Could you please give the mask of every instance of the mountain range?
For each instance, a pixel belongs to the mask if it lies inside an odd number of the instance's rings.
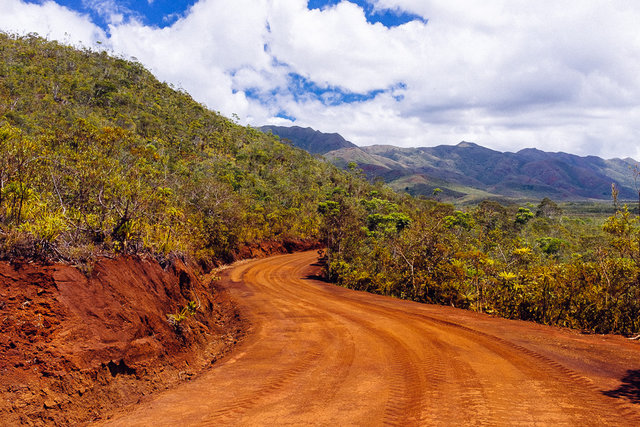
[[[339,167],[345,168],[350,162],[354,162],[372,179],[381,178],[396,190],[415,195],[432,196],[435,189],[440,189],[439,197],[446,200],[469,201],[484,199],[537,199],[548,197],[557,200],[606,200],[611,198],[612,184],[616,185],[621,199],[636,199],[637,193],[634,170],[638,163],[630,158],[605,159],[595,156],[584,157],[560,152],[546,152],[533,148],[524,149],[517,152],[501,152],[486,148],[471,142],[462,142],[456,145],[408,148],[385,145],[359,147],[335,133],[323,133],[310,128],[267,126],[260,128],[263,132],[270,132],[298,147],[319,155]]]

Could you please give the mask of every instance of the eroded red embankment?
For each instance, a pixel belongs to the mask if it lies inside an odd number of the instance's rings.
[[[155,260],[136,257],[123,257],[116,259],[103,259],[94,266],[89,278],[72,266],[0,262],[0,410],[0,424],[32,423],[65,424],[94,419],[109,410],[138,400],[141,396],[189,378],[229,349],[241,333],[241,324],[225,294],[214,290],[211,280],[200,280],[194,270],[179,260],[173,260],[164,268]],[[196,315],[184,321],[176,328],[167,321],[166,314],[178,312],[189,300],[199,299],[201,306]]]

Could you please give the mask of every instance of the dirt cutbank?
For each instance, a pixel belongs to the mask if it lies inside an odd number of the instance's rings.
[[[92,420],[117,407],[135,402],[142,396],[189,379],[229,350],[243,334],[243,324],[225,293],[217,290],[211,277],[200,275],[179,259],[171,259],[164,267],[155,260],[130,256],[114,259],[102,259],[95,264],[88,279],[77,269],[67,265],[48,265],[24,262],[0,262],[0,425],[31,424],[63,425]],[[179,312],[190,300],[198,300],[200,307],[196,313],[174,326],[167,321],[167,314]]]
[[[25,261],[0,261],[0,425],[30,424],[65,425],[100,419],[116,408],[136,402],[143,396],[190,379],[227,353],[243,337],[248,325],[238,314],[228,295],[217,288],[213,275],[205,275],[201,273],[224,262],[218,259],[196,267],[174,258],[161,263],[150,257],[129,256],[114,258],[101,258],[86,275],[70,265]],[[312,240],[289,240],[282,242],[263,242],[245,246],[232,255],[232,261],[317,248],[322,244]],[[167,314],[176,314],[191,300],[198,301],[199,309],[176,326],[168,322]]]
[[[305,251],[313,249],[319,249],[325,246],[324,244],[317,240],[309,239],[289,239],[282,241],[269,241],[244,245],[235,253],[232,261],[253,258],[260,258],[271,255],[282,254]]]

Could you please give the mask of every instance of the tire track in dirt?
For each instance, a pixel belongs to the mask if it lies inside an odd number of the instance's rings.
[[[567,416],[577,424],[588,425],[595,422],[599,425],[620,425],[620,420],[615,418],[616,413],[625,417],[631,425],[640,425],[640,414],[623,402],[606,398],[592,382],[584,376],[536,352],[493,335],[462,325],[423,314],[409,313],[402,311],[401,316],[415,319],[419,322],[435,324],[450,330],[451,335],[466,335],[474,337],[477,344],[487,350],[500,356],[504,361],[512,364],[528,378],[538,382],[539,396],[554,396],[553,399],[540,399],[550,401],[549,407],[563,406]],[[531,407],[519,407],[514,400],[514,394],[493,398],[498,399],[497,406],[506,409],[502,411],[487,410],[481,384],[475,380],[468,366],[463,366],[459,355],[454,352],[449,352],[449,357],[458,365],[456,369],[466,371],[465,375],[458,375],[457,383],[461,385],[461,391],[466,405],[474,407],[473,411],[464,411],[465,406],[460,405],[464,412],[473,413],[474,422],[485,425],[508,424],[513,422],[514,412],[520,411],[521,416],[527,416],[535,409]],[[374,304],[362,302],[355,297],[349,297],[353,303],[373,312],[386,313],[388,308],[380,309]],[[570,398],[579,404],[566,403]],[[549,387],[548,383],[554,383],[557,387]],[[561,421],[550,419],[552,423]],[[436,340],[436,335],[432,335],[432,339]],[[609,414],[608,417],[601,414]],[[535,407],[538,403],[533,402]],[[567,396],[573,394],[571,398]]]
[[[225,286],[236,299],[253,326],[249,336],[233,355],[221,361],[208,373],[185,385],[158,395],[114,419],[115,425],[313,425],[638,425],[638,407],[604,395],[587,373],[569,368],[551,357],[514,342],[518,329],[502,319],[483,319],[483,328],[473,323],[473,317],[444,307],[427,306],[351,291],[309,279],[309,264],[315,259],[313,252],[248,262],[226,273]],[[621,345],[626,358],[640,367],[640,357]],[[571,336],[557,338],[555,328],[553,346],[560,339],[563,346],[572,346]],[[501,335],[491,328],[493,324],[501,326]]]
[[[540,400],[547,400],[550,407],[554,401],[563,402],[569,389],[577,392],[576,400],[583,402],[579,408],[568,414],[575,418],[575,422],[585,423],[594,420],[583,414],[590,408],[598,408],[600,412],[611,412],[610,403],[597,393],[586,396],[578,390],[586,385],[580,380],[578,386],[570,381],[583,377],[564,369],[558,372],[569,375],[555,377],[546,372],[542,372],[531,367],[531,361],[523,360],[522,354],[534,357],[542,361],[547,361],[544,357],[536,353],[491,335],[461,325],[424,316],[411,315],[407,316],[453,328],[485,338],[483,345],[485,349],[512,363],[518,371],[524,373],[524,377],[537,382],[536,386]],[[461,400],[456,416],[481,424],[511,423],[517,411],[522,417],[529,416],[533,409],[530,405],[525,407],[514,402],[514,395],[494,396],[493,401],[507,410],[496,412],[487,407],[487,398],[482,385],[474,375],[473,369],[458,357],[455,352],[449,352],[450,361],[455,361],[455,371],[452,375],[460,387],[456,394]],[[389,382],[391,396],[384,417],[385,424],[399,423],[403,425],[416,423],[415,408],[422,405],[416,392],[421,386],[409,377],[402,378],[402,375],[394,375]],[[395,355],[394,372],[412,372],[406,359],[402,359]],[[366,311],[385,314],[384,310],[380,310],[376,307],[356,301]],[[553,389],[544,385],[550,381],[564,384],[560,388]],[[402,344],[396,340],[387,338],[387,341],[394,341],[394,348],[401,348]],[[503,349],[500,343],[518,351],[514,352]],[[597,416],[598,421],[606,424],[606,419]],[[556,362],[549,367],[561,367]],[[543,397],[552,395],[553,399],[543,399]],[[550,422],[555,422],[560,419],[550,418]],[[513,357],[517,354],[518,358]]]
[[[205,424],[212,425],[230,424],[234,420],[242,416],[242,414],[259,404],[285,386],[303,373],[311,369],[323,355],[323,351],[312,351],[300,356],[294,361],[295,365],[273,375],[263,384],[257,390],[253,390],[245,396],[236,400],[230,405],[217,410],[203,419]],[[327,322],[332,322],[331,317],[325,313],[316,310],[308,304],[299,302],[292,307],[281,307],[282,316],[296,324],[311,317],[315,319],[321,319]],[[265,268],[258,271],[250,271],[245,278],[237,275],[237,280],[245,280],[257,282],[275,287],[280,279],[278,272],[287,270],[286,265],[277,270]],[[346,346],[347,362],[340,365],[342,369],[349,366],[353,360],[353,347]],[[286,329],[279,332],[294,334],[300,330]],[[300,314],[311,310],[315,311],[312,315]],[[342,378],[339,370],[336,378]]]
[[[319,352],[314,352],[305,355],[302,359],[298,360],[296,366],[288,369],[277,376],[271,379],[251,394],[236,400],[231,405],[215,411],[209,416],[203,419],[205,422],[215,424],[222,423],[226,423],[239,416],[244,412],[255,406],[268,395],[273,394],[283,387],[295,377],[299,376],[303,372],[309,369],[318,359],[322,354]]]
[[[331,313],[336,321],[349,320],[352,328],[366,329],[367,333],[376,337],[381,344],[394,343],[390,347],[391,353],[388,357],[388,395],[385,406],[383,422],[384,425],[417,425],[420,421],[424,386],[418,365],[418,357],[407,349],[405,345],[386,330],[377,327],[372,323],[356,317],[348,315],[343,312],[329,308],[327,312]],[[303,268],[299,263],[293,261],[279,269],[271,282],[275,285],[292,281],[292,277],[301,277]],[[302,301],[311,301],[301,295],[302,291],[296,296]],[[280,291],[284,292],[289,290],[279,286]],[[266,279],[263,272],[259,279]]]
[[[458,407],[467,409],[465,418],[472,419],[481,424],[509,423],[513,421],[514,412],[517,408],[513,404],[513,396],[505,396],[499,403],[508,410],[497,417],[489,413],[485,400],[481,391],[482,387],[472,374],[473,372],[467,365],[463,366],[458,357],[454,357],[458,370],[465,372],[457,377],[462,389],[461,397],[465,404]],[[473,329],[450,322],[419,316],[423,320],[430,320],[441,325],[456,328],[488,339],[484,344],[485,348],[495,353],[517,365],[519,370],[543,383],[553,377],[547,372],[541,375],[540,371],[529,367],[530,361],[515,360],[512,352],[506,351],[497,344],[503,344],[516,350],[521,353],[538,359],[544,362],[549,362],[545,357],[522,347],[513,344],[494,336],[477,331]],[[565,384],[555,391],[543,385],[538,385],[541,390],[540,395],[558,395],[553,399],[561,401],[567,392],[567,388],[577,390],[576,385],[570,380],[579,381],[578,387],[585,387],[584,378],[555,362],[548,365],[552,368],[563,368],[558,371],[567,375],[552,380]],[[398,420],[405,425],[414,419],[401,410],[405,400],[411,401],[414,406],[417,399],[406,396],[402,398],[400,390],[410,390],[410,387],[403,387],[392,382],[391,387],[392,396],[391,401],[395,402],[385,413],[385,422],[390,422],[395,419],[398,413],[404,413],[404,419]],[[607,402],[597,393],[591,394],[597,398],[590,399],[582,393],[578,392],[576,397],[583,403],[579,409],[573,412],[576,422],[589,422],[594,420],[583,415],[588,408],[597,408],[599,412],[611,412],[611,402]],[[408,371],[407,365],[400,362],[395,363],[401,370]],[[532,408],[521,408],[522,415],[527,415]],[[365,309],[371,311],[378,311],[374,308],[367,304]],[[599,423],[606,423],[605,419],[596,417]],[[620,408],[622,413],[629,412],[624,408]],[[407,384],[416,384],[405,380]],[[404,407],[412,407],[408,404]],[[478,416],[485,412],[484,416]]]
[[[422,364],[420,358],[400,340],[387,330],[375,326],[375,324],[367,321],[361,317],[352,316],[342,311],[328,309],[337,318],[350,321],[354,327],[365,328],[368,334],[377,337],[380,342],[390,346],[391,353],[388,357],[389,362],[388,367],[389,372],[387,382],[388,392],[382,421],[383,425],[400,425],[404,426],[419,425],[422,420],[422,410],[424,406],[424,394],[426,377],[420,367]],[[303,277],[302,271],[306,266],[295,263],[297,268],[291,271],[289,276],[282,275],[280,283],[285,282],[293,277]],[[306,300],[305,295],[298,294],[298,298]]]
[[[567,399],[567,394],[574,393],[576,399],[582,403],[583,408],[574,413],[577,417],[576,422],[594,422],[592,416],[585,416],[584,408],[596,409],[598,414],[595,418],[605,426],[607,419],[600,418],[599,414],[610,412],[613,406],[618,413],[640,426],[640,414],[621,402],[604,397],[598,388],[586,377],[539,353],[496,336],[461,325],[439,319],[422,316],[417,316],[432,322],[463,331],[481,338],[477,342],[510,362],[518,364],[519,368],[530,378],[534,378],[541,382],[554,383],[559,386],[553,388],[546,386],[542,394],[553,396],[553,400],[560,402]],[[508,414],[503,416],[502,421],[508,421],[513,415],[513,406],[510,406]],[[528,358],[535,360],[514,361],[514,355],[530,357]],[[541,365],[545,365],[546,369],[540,369]],[[511,397],[508,402],[514,402]],[[619,425],[615,422],[611,425]]]
[[[436,422],[447,425],[441,421],[458,418],[464,420],[465,424],[490,425],[496,425],[492,412],[488,406],[484,388],[469,364],[457,357],[450,347],[442,341],[434,339],[431,344],[439,350],[440,358],[448,361],[441,385],[442,393],[433,403],[439,411],[438,415],[434,418]],[[451,401],[450,405],[442,405],[442,401]]]

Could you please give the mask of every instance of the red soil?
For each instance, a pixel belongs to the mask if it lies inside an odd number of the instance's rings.
[[[278,241],[271,241],[249,244],[242,247],[240,249],[235,256],[235,260],[238,260],[254,258],[260,258],[271,255],[280,254],[287,254],[314,249],[319,249],[324,246],[322,243],[316,240],[289,239],[282,242]]]
[[[67,424],[93,420],[112,409],[138,401],[144,395],[189,379],[227,352],[242,335],[242,324],[225,293],[217,291],[210,276],[200,280],[194,269],[177,259],[172,259],[164,269],[156,260],[130,256],[116,259],[103,259],[96,263],[88,278],[77,269],[66,265],[47,265],[23,262],[0,262],[0,425],[31,424]],[[200,300],[201,307],[193,317],[189,316],[176,327],[167,321],[167,314],[178,312],[189,300]]]
[[[225,271],[221,283],[237,301],[242,314],[251,322],[251,329],[241,344],[228,356],[194,380],[146,398],[96,425],[123,426],[269,426],[280,425],[367,426],[390,425],[466,426],[475,425],[503,426],[640,426],[640,343],[617,336],[584,335],[575,331],[500,318],[444,306],[428,305],[349,290],[314,279],[318,276],[317,251],[251,261]]]
[[[161,266],[155,259],[130,256],[98,261],[87,275],[70,265],[36,263],[24,261],[0,262],[0,425],[31,424],[63,425],[101,419],[117,408],[139,401],[142,396],[191,379],[230,350],[243,335],[247,325],[239,317],[226,292],[219,290],[213,276],[198,274],[200,269],[175,258]],[[265,242],[243,246],[230,260],[261,257],[320,247],[317,241],[289,240],[282,242]],[[198,300],[201,306],[193,317],[189,316],[176,326],[168,322],[167,314],[178,313],[191,300]],[[200,267],[206,269],[219,264],[218,259]]]

